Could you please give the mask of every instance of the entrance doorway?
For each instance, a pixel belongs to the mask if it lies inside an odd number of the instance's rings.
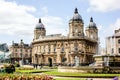
[[[52,58],[48,58],[49,64],[48,63],[49,67],[52,67]]]

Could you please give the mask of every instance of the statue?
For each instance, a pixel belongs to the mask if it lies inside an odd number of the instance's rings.
[[[79,57],[77,56],[75,56],[75,65],[76,67],[80,66],[79,63]]]

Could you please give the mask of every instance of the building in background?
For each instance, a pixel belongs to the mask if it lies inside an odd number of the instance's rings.
[[[95,55],[98,51],[98,30],[96,24],[94,22],[92,17],[90,18],[90,22],[88,26],[86,28],[84,33],[84,24],[83,20],[81,16],[78,12],[77,7],[74,12],[74,14],[72,18],[69,22],[69,31],[68,36],[64,36],[60,34],[46,35],[46,30],[44,25],[41,20],[40,18],[39,21],[34,30],[34,38],[32,44],[32,63],[36,65],[40,65],[42,64],[51,66],[56,64],[56,65],[60,64],[61,65],[72,65],[70,66],[79,65],[86,65],[94,62],[93,55]]]
[[[106,54],[95,55],[94,57],[96,62],[95,66],[96,65],[103,66],[116,67],[120,67],[120,29],[117,30],[116,29],[113,35],[106,38],[106,51],[105,52]],[[115,67],[114,69],[116,69]]]
[[[24,44],[23,40],[21,40],[20,43],[14,43],[14,41],[10,47],[11,56],[10,54],[11,63],[19,62],[21,64],[30,64],[31,62],[32,48],[32,46],[28,44]]]
[[[116,29],[113,35],[106,38],[106,42],[107,54],[118,55],[120,55],[120,29],[117,30]]]

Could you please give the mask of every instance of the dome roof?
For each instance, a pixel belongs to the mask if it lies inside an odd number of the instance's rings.
[[[74,14],[72,18],[71,20],[70,18],[70,22],[73,21],[82,21],[82,17],[81,16],[78,12],[78,10],[79,9],[75,8]]]
[[[97,28],[96,24],[93,22],[93,18],[91,16],[90,20],[90,24],[89,22],[88,28]]]
[[[44,25],[42,23],[40,18],[38,23],[39,24],[37,24],[35,29],[45,29]]]

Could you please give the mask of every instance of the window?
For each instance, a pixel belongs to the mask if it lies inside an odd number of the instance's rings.
[[[43,47],[44,49],[44,53],[45,51],[45,46]]]
[[[64,52],[64,47],[62,47],[61,52]]]
[[[50,52],[50,47],[49,50],[48,52]]]
[[[21,58],[22,57],[22,53],[20,53]]]
[[[114,53],[114,49],[112,47],[112,55]]]
[[[56,47],[54,47],[54,52],[56,52]]]
[[[48,47],[48,53],[50,53],[51,49],[50,48],[50,44]]]
[[[120,43],[120,38],[118,41],[119,45]]]
[[[17,49],[15,49],[15,52],[17,52]]]
[[[119,51],[120,54],[120,47],[118,51]]]
[[[25,57],[28,57],[28,54],[25,54]]]
[[[19,50],[22,52],[22,49]]]
[[[25,50],[26,52],[28,51],[26,50]]]

